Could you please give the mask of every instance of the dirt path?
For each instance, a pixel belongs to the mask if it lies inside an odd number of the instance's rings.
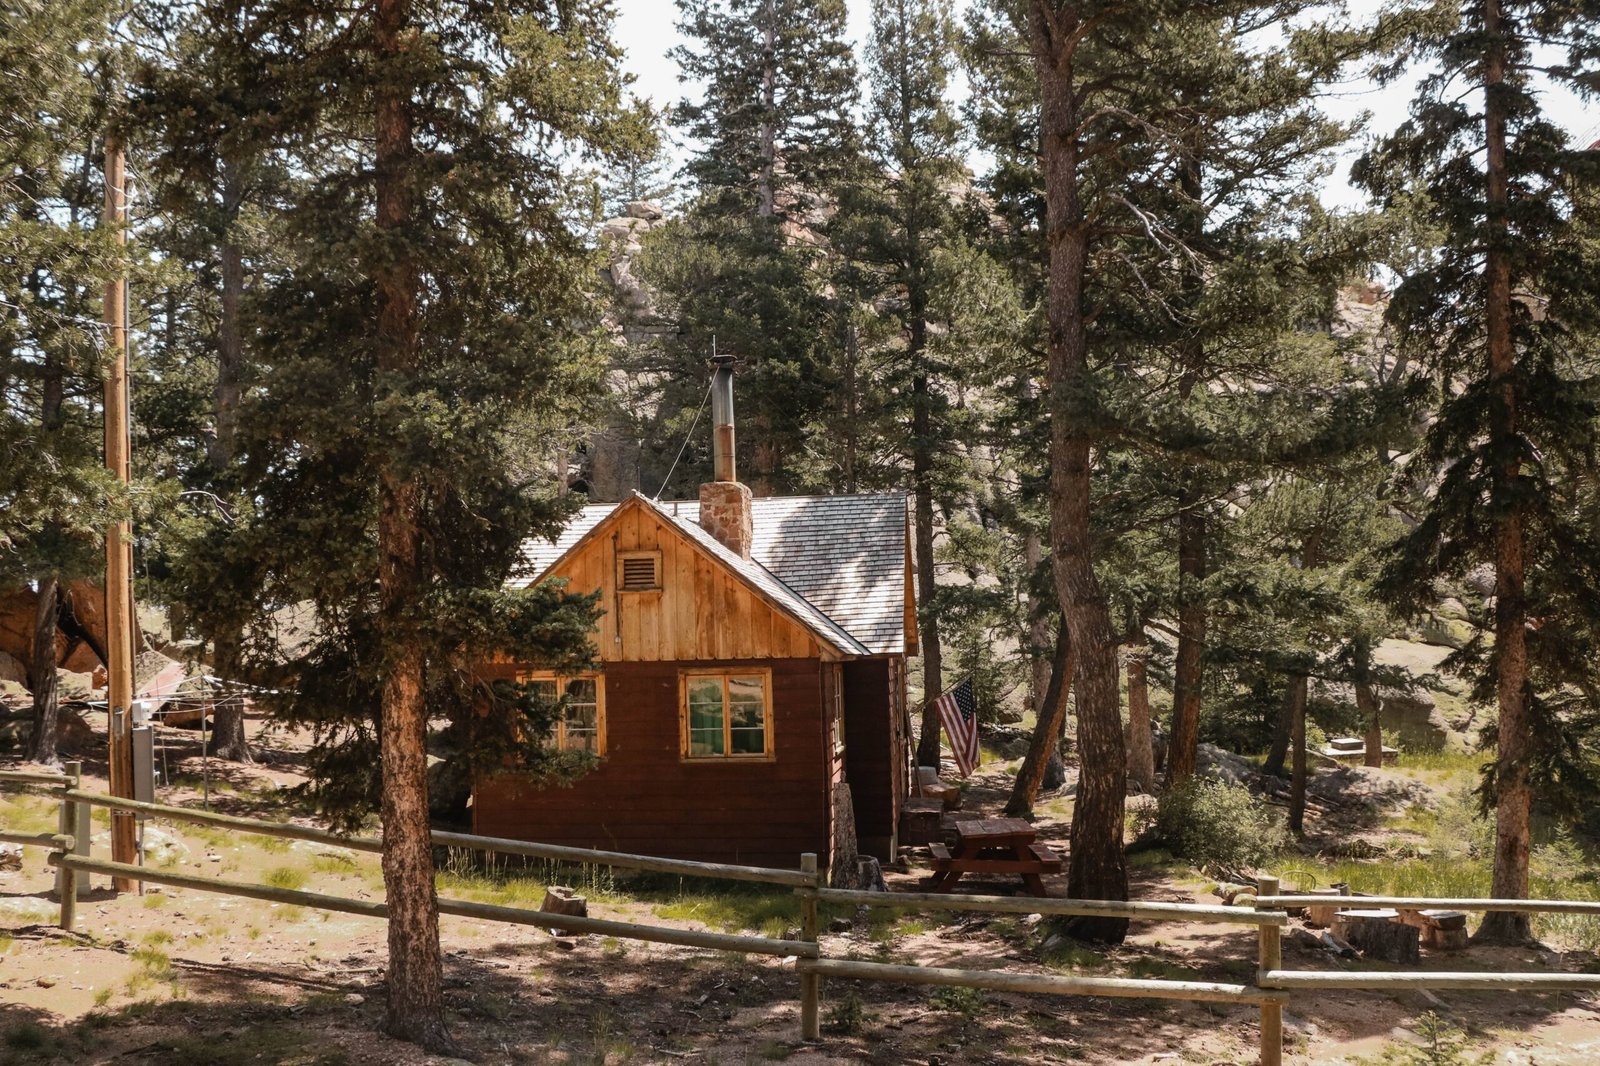
[[[490,1063],[975,1063],[1244,1063],[1254,1061],[1257,1033],[1254,1009],[1175,1003],[1015,996],[832,981],[824,989],[825,1040],[817,1047],[799,1042],[795,975],[790,964],[590,937],[555,938],[541,931],[445,917],[442,928],[452,1029],[475,1060]],[[376,1033],[382,1009],[383,927],[378,921],[174,889],[114,898],[103,886],[80,906],[78,933],[56,931],[43,853],[29,850],[22,869],[0,872],[0,1063],[322,1066],[440,1062]],[[1127,944],[1106,953],[1068,945],[1041,952],[1046,930],[1034,917],[876,913],[870,918],[838,913],[843,928],[823,939],[829,956],[986,968],[1240,982],[1254,969],[1255,934],[1245,927],[1136,923]],[[1514,997],[1477,993],[1393,996],[1312,993],[1297,999],[1290,1013],[1290,1063],[1355,1063],[1405,1035],[1429,1009],[1463,1026],[1504,1064],[1600,1062],[1600,1008],[1575,993]],[[172,825],[152,828],[152,864],[369,899],[382,898],[376,858],[335,848]],[[794,897],[652,878],[621,882],[588,870],[579,883],[596,915],[682,926],[782,934],[799,923]],[[439,887],[445,895],[536,907],[547,870],[529,869],[514,877],[469,870],[454,858]],[[271,810],[279,788],[294,782],[292,749],[274,766],[230,769],[212,802],[232,810]],[[1213,902],[1209,884],[1156,866],[1134,866],[1137,898]],[[1474,952],[1470,960],[1424,960],[1434,968],[1573,968],[1583,960]],[[1007,767],[987,767],[967,789],[967,809],[993,812],[1003,801]],[[10,792],[0,809],[6,824],[49,825],[49,801]],[[1071,800],[1049,796],[1039,806],[1041,839],[1064,844]],[[172,764],[184,785],[163,799],[198,803],[196,755],[178,753]],[[1319,969],[1337,964],[1291,935],[1285,949],[1287,965]],[[918,871],[891,875],[897,887],[914,887]]]

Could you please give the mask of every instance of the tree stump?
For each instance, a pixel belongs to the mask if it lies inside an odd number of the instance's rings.
[[[553,885],[548,887],[540,908],[541,912],[580,917],[587,917],[587,899],[570,887]],[[582,934],[558,929],[552,929],[548,931],[554,936],[573,936]]]
[[[1403,910],[1400,914],[1400,921],[1419,930],[1422,944],[1434,949],[1453,951],[1465,950],[1469,941],[1466,925],[1467,916],[1464,912],[1438,909],[1421,910]]]
[[[1313,905],[1307,908],[1307,924],[1321,928],[1325,928],[1333,925],[1340,907],[1346,905],[1343,899],[1347,894],[1347,890],[1337,887],[1311,889],[1304,894],[1326,896],[1339,901],[1323,905]]]
[[[859,852],[851,788],[847,782],[838,782],[832,789],[833,821],[832,855],[829,867],[829,887],[848,889],[870,888],[863,881],[863,862]],[[877,875],[881,882],[881,872]]]
[[[1343,939],[1365,956],[1399,964],[1417,964],[1420,960],[1420,930],[1400,921],[1398,912],[1390,910],[1354,910],[1341,912],[1336,916],[1332,931],[1335,936]]]

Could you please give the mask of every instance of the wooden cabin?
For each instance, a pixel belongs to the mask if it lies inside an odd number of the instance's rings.
[[[915,653],[915,603],[906,498],[900,494],[755,498],[733,475],[731,367],[722,359],[713,382],[718,480],[702,486],[698,502],[656,502],[638,494],[620,503],[587,506],[554,542],[531,542],[523,548],[532,582],[565,577],[573,590],[599,591],[604,612],[595,635],[598,670],[566,678],[508,662],[489,666],[492,675],[534,681],[569,697],[549,744],[596,752],[599,766],[570,785],[544,787],[511,771],[478,778],[473,795],[473,830],[478,834],[680,858],[794,867],[808,850],[828,861],[852,814],[859,852],[892,859],[907,771],[906,656]]]

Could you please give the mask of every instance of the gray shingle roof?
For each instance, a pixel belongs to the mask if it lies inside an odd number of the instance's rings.
[[[904,610],[906,593],[906,496],[897,494],[771,497],[754,499],[752,558],[746,562],[698,527],[698,501],[652,503],[638,496],[695,540],[842,649],[855,654],[899,654],[905,651]],[[586,505],[554,542],[529,540],[523,544],[523,583],[541,576],[560,557],[620,505],[613,504]]]

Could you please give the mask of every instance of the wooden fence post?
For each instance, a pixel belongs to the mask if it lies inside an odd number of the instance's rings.
[[[69,781],[68,787],[63,789],[58,812],[58,833],[74,837],[74,851],[87,842],[80,834],[85,830],[79,825],[79,805],[66,798],[66,792],[77,788],[81,775],[81,763],[74,761],[66,764],[66,771]],[[79,894],[78,875],[76,871],[60,865],[57,870],[57,889],[59,904],[59,925],[62,930],[71,932],[75,923],[76,902]]]
[[[801,870],[812,878],[812,887],[800,890],[802,921],[801,939],[816,945],[819,939],[818,892],[821,883],[818,868],[818,856],[814,853],[804,853],[801,857]],[[820,976],[802,971],[800,975],[801,1015],[801,1036],[804,1041],[820,1040],[819,1000],[820,996]]]
[[[1283,1005],[1280,1001],[1262,1002],[1260,1010],[1260,1066],[1281,1066],[1283,1046]],[[1258,967],[1260,971],[1277,970],[1282,968],[1281,929],[1278,925],[1258,925],[1259,944]],[[1276,876],[1262,876],[1258,879],[1256,908],[1261,910],[1260,897],[1279,895],[1280,882]]]

